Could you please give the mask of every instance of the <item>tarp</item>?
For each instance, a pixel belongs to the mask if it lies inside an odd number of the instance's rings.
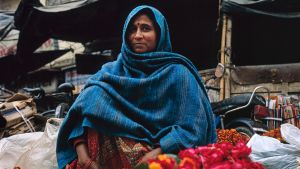
[[[26,55],[31,53],[48,38],[53,38],[76,42],[88,42],[100,38],[103,40],[110,39],[117,37],[120,37],[121,30],[122,14],[120,3],[116,0],[105,1],[95,0],[83,0],[52,6],[42,6],[38,0],[29,1],[25,0],[22,0],[15,13],[15,25],[20,31],[19,39],[17,47],[17,57],[21,60],[27,60]]]
[[[10,55],[0,58],[0,83],[10,82],[12,80],[18,77],[19,76],[23,75],[30,71],[32,71],[43,66],[48,63],[61,56],[67,52],[71,50],[70,49],[67,49],[63,50],[57,50],[47,51],[35,52],[25,57],[28,58],[28,61],[24,63],[20,63],[15,55]]]
[[[10,28],[11,30],[13,26],[13,22],[12,22],[14,18],[13,14],[15,13],[8,11],[0,11],[0,22],[1,20],[0,25],[0,40],[4,39],[9,32]]]
[[[23,53],[24,59],[16,56],[17,50],[17,45],[20,31],[15,29],[14,22],[14,12],[10,11],[0,11],[0,82],[9,81],[19,75],[27,73],[27,71],[31,71],[42,66],[63,54],[66,53],[67,50],[56,51],[55,45],[57,41],[53,39],[46,39],[46,42],[40,45],[35,51],[35,53],[26,53],[28,54]]]
[[[222,11],[231,15],[238,14],[263,15],[266,16],[281,18],[290,19],[300,19],[300,1],[296,0],[255,0],[257,1],[251,0],[223,0],[222,5]]]
[[[231,35],[231,48],[229,49],[231,53],[231,59],[232,63],[239,66],[252,65],[266,65],[279,64],[300,63],[299,51],[300,27],[300,0],[256,0],[258,1],[250,0],[224,0],[222,3],[221,11],[230,17],[232,22]]]
[[[0,57],[7,56],[5,55],[15,54],[16,52],[16,46],[19,33],[19,31],[14,29],[14,23],[13,25],[14,15],[13,17],[14,12],[6,11],[0,11]]]
[[[80,0],[53,6],[42,6],[38,0],[22,0],[15,14],[15,25],[20,31],[17,54],[20,60],[26,58],[26,54],[33,52],[40,44],[48,38],[54,38],[76,42],[80,42],[85,43],[97,40],[113,42],[110,49],[120,48],[122,27],[127,16],[131,9],[140,4],[145,4],[153,6],[162,11],[165,15],[169,24],[174,51],[182,54],[189,58],[199,67],[203,69],[217,65],[217,48],[216,46],[217,34],[218,0],[208,1],[191,0],[187,2],[179,0],[167,0],[163,1],[147,0],[143,1],[135,0]]]
[[[112,61],[115,59],[110,56],[109,56],[98,54],[77,54],[75,55],[76,67],[77,73],[82,74],[93,74],[97,72],[102,66],[104,64],[107,62]]]

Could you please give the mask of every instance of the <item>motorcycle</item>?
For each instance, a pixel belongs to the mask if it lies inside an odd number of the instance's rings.
[[[267,90],[268,96],[268,100],[270,97],[270,93],[268,89],[262,86],[257,86],[250,95],[249,93],[236,95],[221,101],[211,103],[212,109],[215,116],[215,121],[217,128],[226,129],[235,129],[241,134],[249,138],[256,133],[261,134],[268,131],[268,127],[263,119],[268,116],[268,109],[266,99],[262,96],[256,93],[257,90],[262,88]],[[220,90],[219,88],[207,85],[208,80],[205,81],[205,86],[207,90],[214,90],[216,91]],[[222,77],[222,70],[220,73],[220,68],[217,67],[214,78]],[[224,68],[221,64],[221,69],[225,69]]]
[[[242,94],[225,99],[219,102],[212,103],[212,108],[215,115],[216,119],[215,119],[217,127],[224,129],[228,129],[232,128],[236,129],[239,133],[249,137],[250,138],[255,132],[260,134],[268,131],[268,126],[261,120],[268,115],[267,114],[263,116],[259,112],[255,111],[258,106],[267,108],[266,106],[266,102],[263,96],[256,94],[256,91],[261,88],[265,88],[262,86],[257,86],[251,94]]]
[[[75,88],[73,84],[71,83],[64,83],[60,85],[59,85],[56,92],[51,93],[47,94],[45,93],[44,89],[40,88],[23,88],[23,90],[31,95],[37,105],[37,109],[40,115],[44,117],[50,117],[63,118],[66,114],[70,106],[73,102],[75,99],[75,95],[74,97],[73,91]]]

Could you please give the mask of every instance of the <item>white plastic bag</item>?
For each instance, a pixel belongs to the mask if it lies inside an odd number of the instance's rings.
[[[285,141],[293,145],[297,146],[297,147],[300,151],[300,129],[291,124],[287,123],[283,124],[282,124],[280,129],[282,137]]]
[[[16,135],[6,138],[0,140],[0,169],[5,168],[10,169],[18,166],[22,169],[42,169],[40,168],[54,169],[58,168],[56,158],[56,143],[58,132],[62,119],[54,119],[54,118],[47,121],[46,127],[44,132],[39,132],[20,134]]]
[[[264,165],[268,169],[297,169],[300,165],[298,161],[300,156],[300,148],[297,144],[298,144],[300,140],[296,140],[300,135],[296,129],[299,130],[298,128],[291,130],[291,126],[284,124],[281,129],[281,133],[285,136],[284,139],[288,138],[286,141],[291,144],[283,144],[277,139],[265,136],[260,136],[256,134],[251,138],[247,144],[252,150],[250,157],[253,161],[258,162]]]

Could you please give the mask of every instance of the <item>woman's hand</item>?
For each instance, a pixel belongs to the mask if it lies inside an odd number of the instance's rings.
[[[78,158],[78,165],[83,168],[86,169],[100,169],[98,164],[90,158],[88,151],[88,147],[87,147],[86,143],[82,142],[82,143],[76,145],[76,150]]]
[[[88,148],[86,144],[86,143],[83,142],[76,145],[76,150],[78,158],[78,163],[80,166],[84,166],[84,164],[90,160],[90,157],[88,153]]]
[[[162,150],[161,148],[158,148],[154,149],[151,151],[145,154],[139,162],[138,165],[142,163],[146,163],[149,159],[153,159],[158,158],[156,157],[160,154],[162,154]]]

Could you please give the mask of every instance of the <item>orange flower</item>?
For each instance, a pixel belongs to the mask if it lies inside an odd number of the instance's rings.
[[[194,159],[188,157],[184,157],[180,162],[178,169],[199,169],[200,167],[201,166],[197,166],[197,162],[193,160]]]
[[[240,134],[234,129],[218,129],[217,132],[218,139],[218,143],[227,142],[229,142],[233,144],[234,145],[238,142],[242,140],[246,142],[248,141],[247,139]]]
[[[276,128],[276,129],[271,130],[263,134],[263,136],[266,136],[275,138],[282,142],[284,142],[284,140],[281,135],[280,128]]]
[[[158,155],[158,160],[163,161],[164,161],[168,164],[171,164],[171,160],[170,157],[169,157],[165,154],[161,154],[163,155]]]
[[[148,169],[163,169],[160,163],[156,162],[151,162],[148,167],[150,168]]]

